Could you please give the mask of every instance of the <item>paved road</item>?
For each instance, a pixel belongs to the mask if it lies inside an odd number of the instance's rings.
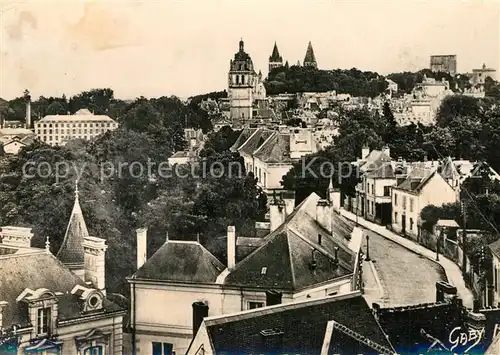
[[[365,283],[365,296],[369,304],[376,302],[385,307],[411,305],[436,301],[435,283],[442,280],[446,282],[446,275],[444,270],[440,265],[405,248],[371,231],[364,229],[369,236],[369,255],[372,263],[365,261],[363,265],[363,276]],[[366,238],[363,247],[363,251],[366,255]]]

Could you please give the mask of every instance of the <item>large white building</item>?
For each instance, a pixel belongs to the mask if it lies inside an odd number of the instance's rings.
[[[65,145],[69,140],[76,139],[83,139],[87,140],[95,137],[108,131],[118,128],[118,123],[106,115],[95,115],[86,109],[81,109],[73,115],[48,115],[35,123],[35,133],[40,140],[50,145]]]

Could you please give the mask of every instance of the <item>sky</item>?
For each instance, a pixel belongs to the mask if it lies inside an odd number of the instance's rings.
[[[31,0],[24,1],[0,0],[0,97],[8,100],[21,95],[25,88],[34,96],[70,96],[89,89],[108,87],[113,89],[117,98],[132,99],[139,96],[154,97],[174,95],[182,97],[226,89],[229,61],[237,51],[240,38],[245,41],[245,51],[251,55],[255,68],[267,76],[269,56],[276,40],[281,56],[291,64],[303,61],[308,42],[312,42],[319,69],[349,69],[354,67],[386,74],[392,72],[413,71],[429,67],[430,54],[457,54],[458,72],[468,72],[485,64],[496,69],[500,68],[500,4],[497,0],[481,1],[440,0],[424,1],[402,0],[351,0],[347,1],[289,0],[190,0],[135,1]]]

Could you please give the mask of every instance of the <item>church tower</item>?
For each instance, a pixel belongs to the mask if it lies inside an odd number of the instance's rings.
[[[283,66],[283,60],[281,56],[280,55],[276,42],[275,42],[273,50],[271,55],[269,58],[269,72],[271,72],[273,68],[278,68]]]
[[[310,66],[316,68],[317,68],[317,64],[315,56],[311,42],[309,42],[306,52],[303,64],[305,66]]]
[[[251,58],[244,50],[244,44],[243,40],[240,40],[239,45],[239,51],[234,55],[234,59],[230,61],[230,68],[228,76],[228,80],[230,105],[230,118],[234,124],[237,123],[244,125],[246,121],[252,119],[253,113],[253,98],[254,88],[256,85],[257,75],[254,69]]]

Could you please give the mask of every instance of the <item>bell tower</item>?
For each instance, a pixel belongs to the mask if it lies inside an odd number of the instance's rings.
[[[233,124],[244,126],[247,121],[252,119],[253,113],[253,96],[254,88],[257,83],[257,75],[254,69],[252,59],[244,50],[244,43],[242,38],[239,43],[239,50],[230,62],[230,68],[228,76],[228,90],[230,102],[230,118]]]

